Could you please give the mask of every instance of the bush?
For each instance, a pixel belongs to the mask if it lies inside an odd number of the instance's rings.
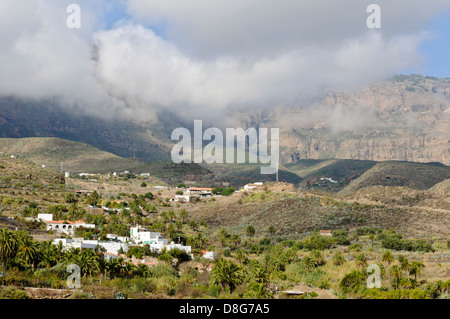
[[[346,274],[342,279],[339,284],[340,289],[345,293],[354,292],[354,293],[361,289],[363,287],[365,287],[367,275],[363,272],[358,270],[355,270],[350,273]]]
[[[154,196],[151,192],[147,192],[144,196],[144,198],[150,199],[150,200],[154,198]]]
[[[230,257],[231,255],[231,251],[228,247],[224,249],[223,250],[223,255],[226,257]]]
[[[7,287],[2,289],[0,289],[0,299],[30,299],[30,297],[23,291],[14,287],[10,286]]]
[[[211,285],[209,288],[209,294],[213,297],[218,298],[218,297],[222,291],[222,289],[220,285]]]
[[[228,196],[232,195],[235,191],[236,190],[232,187],[230,187],[226,188],[226,189],[222,191],[222,195],[224,196]]]

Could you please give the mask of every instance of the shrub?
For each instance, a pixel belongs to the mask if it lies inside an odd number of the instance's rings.
[[[1,289],[0,290],[0,299],[30,299],[30,298],[24,291],[11,286],[8,286],[8,287]]]
[[[345,293],[353,292],[357,292],[360,289],[365,286],[367,276],[363,271],[355,270],[354,270],[343,277],[339,284],[340,289]]]

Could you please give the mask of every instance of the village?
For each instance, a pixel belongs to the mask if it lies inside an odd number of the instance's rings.
[[[129,236],[119,236],[115,234],[107,234],[105,238],[90,238],[76,237],[76,233],[77,229],[95,229],[97,226],[93,223],[87,223],[82,220],[73,221],[67,220],[54,220],[53,214],[43,213],[34,218],[28,216],[25,220],[43,222],[47,231],[60,236],[52,240],[52,244],[62,246],[63,250],[78,249],[88,249],[102,252],[106,260],[117,259],[120,257],[126,257],[126,253],[133,247],[143,247],[147,245],[153,253],[158,254],[169,251],[173,249],[177,249],[184,252],[190,256],[191,260],[195,258],[190,246],[175,242],[168,239],[164,238],[160,232],[152,231],[138,224],[132,225],[128,225],[129,231]],[[222,196],[223,188],[218,187],[214,188],[208,187],[189,187],[183,188],[184,182],[176,191],[175,196],[169,199],[169,203],[175,204],[188,203],[218,196]],[[100,209],[106,213],[115,213],[130,209],[126,200],[112,200],[99,206],[87,205],[87,208],[94,211]],[[259,189],[265,184],[262,182],[255,182],[253,183],[248,183],[238,190],[230,189],[232,193],[246,192]],[[88,184],[96,184],[101,174],[79,173],[78,176],[84,180],[87,179]],[[208,260],[213,261],[217,260],[217,253],[213,251],[202,250],[199,257]],[[171,189],[165,185],[155,185],[151,187],[159,192]],[[90,195],[96,190],[91,189],[89,190],[76,190],[75,193],[79,194]],[[115,172],[106,176],[108,178],[130,174],[129,170],[119,174]],[[151,175],[147,173],[138,174],[144,180]],[[66,180],[75,176],[66,171],[65,176]],[[150,264],[143,259],[140,263]],[[228,182],[224,184],[228,187]]]

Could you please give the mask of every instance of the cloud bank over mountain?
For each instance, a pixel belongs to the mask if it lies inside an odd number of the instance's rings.
[[[421,42],[430,36],[425,27],[427,21],[450,6],[446,0],[414,1],[380,1],[382,29],[369,29],[366,24],[368,2],[356,0],[291,1],[249,0],[245,1],[169,0],[133,0],[123,1],[129,17],[116,22],[112,28],[106,27],[111,1],[77,1],[81,8],[82,29],[68,29],[66,7],[75,1],[31,0],[20,6],[14,5],[14,0],[1,0],[0,7],[0,95],[11,95],[24,98],[58,98],[63,105],[95,114],[119,114],[138,119],[151,119],[159,110],[172,110],[188,118],[217,117],[225,111],[236,108],[268,107],[300,103],[309,97],[330,89],[352,89],[392,75],[406,69],[420,70],[423,60],[419,49]]]

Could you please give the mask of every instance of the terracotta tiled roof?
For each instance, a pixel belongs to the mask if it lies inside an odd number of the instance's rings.
[[[67,220],[56,220],[54,221],[43,221],[46,223],[64,224],[76,224],[72,222]]]

